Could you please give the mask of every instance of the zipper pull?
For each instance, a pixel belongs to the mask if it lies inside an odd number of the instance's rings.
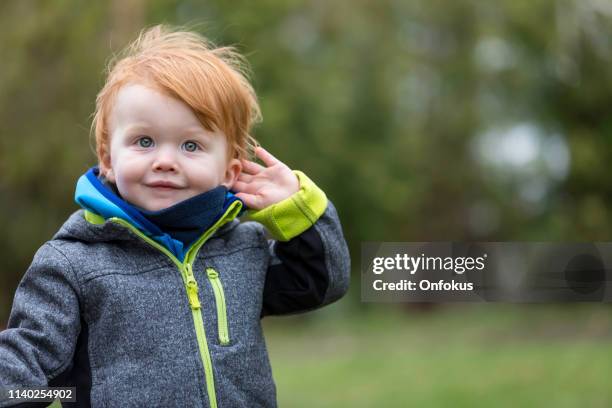
[[[218,272],[217,272],[212,268],[206,268],[207,275],[209,278],[214,279],[218,278]]]
[[[188,262],[185,266],[185,270],[187,278],[187,289],[189,301],[190,305],[192,309],[200,309],[201,307],[198,296],[198,287],[197,282],[194,277],[191,264]]]

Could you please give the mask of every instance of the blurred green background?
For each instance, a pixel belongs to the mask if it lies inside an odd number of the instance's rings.
[[[293,168],[303,170],[323,188],[338,208],[353,258],[353,282],[348,296],[331,307],[303,316],[264,319],[281,407],[340,406],[612,406],[612,314],[609,305],[376,305],[360,303],[358,260],[361,241],[481,240],[610,241],[612,233],[612,183],[608,177],[612,151],[612,3],[600,0],[426,1],[389,0],[285,1],[110,0],[105,2],[16,0],[0,2],[0,224],[4,231],[0,238],[0,327],[7,321],[15,288],[40,244],[47,241],[76,207],[72,200],[76,179],[96,162],[89,129],[96,93],[103,84],[106,60],[151,24],[196,24],[201,32],[220,45],[235,45],[250,61],[264,119],[254,132],[258,141]]]

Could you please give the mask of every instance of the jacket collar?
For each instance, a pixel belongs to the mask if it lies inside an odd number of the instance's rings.
[[[85,217],[90,223],[101,224],[114,218],[126,221],[142,233],[151,238],[162,245],[182,262],[189,248],[184,246],[182,242],[173,238],[148,219],[135,207],[118,196],[101,178],[98,167],[94,166],[78,179],[75,194],[75,202],[85,210]],[[227,192],[221,214],[211,228],[217,229],[224,224],[231,221],[242,213],[244,209],[243,203],[230,192]]]

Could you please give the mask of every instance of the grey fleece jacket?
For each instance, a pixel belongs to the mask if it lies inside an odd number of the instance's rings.
[[[190,294],[182,270],[171,258],[125,226],[108,220],[96,224],[86,220],[84,210],[75,211],[56,234],[39,249],[17,289],[7,329],[0,333],[0,387],[77,386],[77,403],[63,406],[120,407],[145,406],[182,407],[276,407],[276,391],[261,325],[262,316],[304,312],[326,305],[344,296],[349,284],[349,256],[337,214],[329,201],[323,213],[309,229],[286,242],[268,240],[260,223],[234,220],[217,229],[199,250],[190,267],[198,288],[195,299]],[[16,400],[0,399],[0,407],[13,406]]]

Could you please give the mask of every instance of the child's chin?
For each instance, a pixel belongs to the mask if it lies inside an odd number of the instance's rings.
[[[148,205],[149,208],[145,208],[149,211],[158,211],[163,210],[172,206],[178,203],[183,200],[174,200],[172,201],[157,203]]]
[[[182,199],[151,199],[144,202],[141,202],[136,206],[147,211],[159,211],[170,207],[182,201]]]
[[[185,200],[191,197],[189,194],[185,194],[185,191],[181,191],[178,195],[176,192],[169,192],[165,191],[160,194],[151,195],[146,198],[142,197],[138,206],[148,211],[159,211],[168,208]]]

